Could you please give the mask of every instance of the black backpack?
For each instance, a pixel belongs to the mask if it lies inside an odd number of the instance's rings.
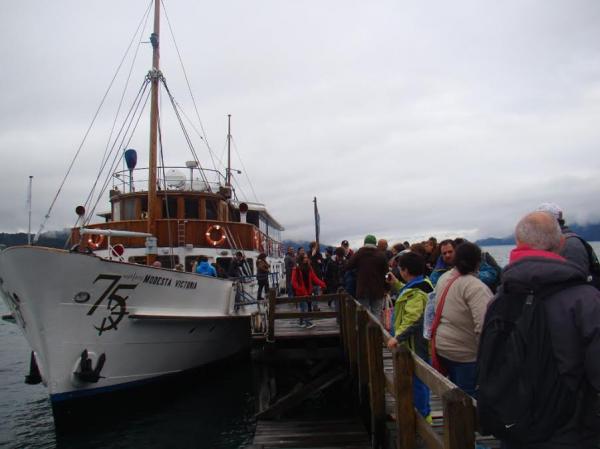
[[[583,282],[578,282],[535,292],[524,286],[508,286],[502,285],[487,311],[480,340],[477,364],[477,410],[482,434],[492,434],[502,440],[524,443],[546,440],[555,430],[565,424],[574,413],[576,401],[574,393],[568,388],[558,370],[546,318],[544,299],[558,291]]]
[[[599,290],[600,290],[600,262],[594,250],[590,244],[583,238],[576,234],[571,232],[564,235],[567,238],[575,238],[579,239],[584,246],[586,250],[588,256],[589,266],[589,275],[588,282]]]

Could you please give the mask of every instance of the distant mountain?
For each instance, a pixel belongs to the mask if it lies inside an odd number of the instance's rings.
[[[297,240],[283,240],[282,244],[285,250],[286,248],[290,246],[297,250],[298,247],[302,247],[307,251],[308,251],[311,241]],[[335,246],[326,244],[321,242],[320,244],[320,248],[322,252],[324,252],[326,248],[330,246],[334,248],[335,250]]]
[[[64,248],[68,235],[68,231],[54,231],[46,233],[40,235],[37,245],[56,248]],[[0,233],[0,245],[10,246],[27,245],[28,241],[28,237],[27,233]]]
[[[577,224],[570,225],[569,227],[571,231],[576,233],[588,241],[600,241],[600,223],[581,226]],[[514,245],[515,243],[514,236],[506,236],[508,237],[499,238],[491,237],[478,240],[475,242],[481,246],[506,245]]]

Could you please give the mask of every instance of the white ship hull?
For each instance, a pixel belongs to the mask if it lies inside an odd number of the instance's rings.
[[[0,252],[0,292],[33,349],[43,380],[47,386],[53,403],[123,388],[205,365],[230,356],[249,346],[250,334],[248,314],[235,312],[235,293],[232,281],[141,265],[106,260],[96,256],[38,247],[12,247]],[[81,354],[87,350],[92,368],[96,368],[103,353],[105,362],[96,381],[84,381],[77,373],[81,371]]]

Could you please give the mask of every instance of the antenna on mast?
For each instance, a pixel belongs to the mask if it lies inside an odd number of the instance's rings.
[[[228,114],[228,132],[227,136],[228,150],[227,164],[226,175],[226,186],[231,186],[231,114]]]
[[[32,181],[33,177],[31,174],[29,177],[28,193],[27,197],[28,213],[28,245],[31,245],[31,226],[32,204]]]

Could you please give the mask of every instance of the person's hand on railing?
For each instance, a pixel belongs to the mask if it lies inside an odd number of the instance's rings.
[[[390,351],[391,350],[399,345],[398,341],[395,338],[391,337],[393,338],[389,338],[387,342],[387,347]]]

